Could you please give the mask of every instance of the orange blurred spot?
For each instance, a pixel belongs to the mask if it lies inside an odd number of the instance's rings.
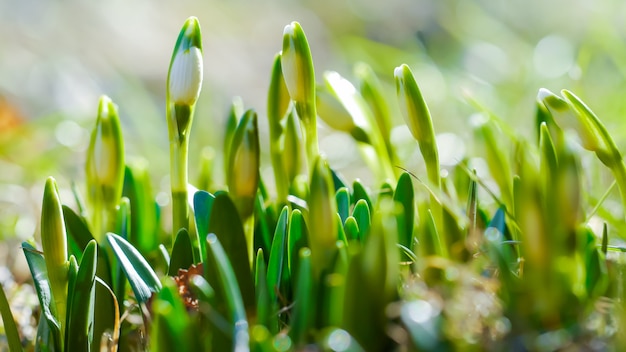
[[[10,102],[6,97],[0,95],[0,134],[3,134],[9,132],[16,127],[20,125],[24,122],[24,118],[21,114],[17,107]]]

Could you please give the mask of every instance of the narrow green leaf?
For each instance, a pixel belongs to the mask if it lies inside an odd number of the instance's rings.
[[[4,288],[0,286],[0,311],[2,319],[4,330],[10,351],[16,352],[23,351],[20,338],[14,318],[12,314],[11,310]]]
[[[272,243],[272,247],[269,256],[269,261],[267,275],[267,284],[269,289],[270,299],[272,303],[278,302],[278,294],[285,295],[288,281],[287,258],[287,234],[289,214],[289,210],[286,205],[282,210],[275,231]]]
[[[479,235],[478,230],[478,220],[477,215],[478,209],[477,186],[477,182],[472,178],[469,182],[469,188],[468,192],[466,213],[469,221],[467,235],[467,237],[473,237]],[[473,170],[475,176],[477,171]]]
[[[349,242],[354,241],[358,241],[360,240],[359,227],[356,220],[353,216],[351,216],[346,219],[346,221],[344,225],[344,232],[348,241]]]
[[[337,241],[343,243],[343,245],[348,246],[348,242],[344,229],[341,218],[339,214],[336,214],[335,219],[336,219],[337,227],[336,225],[337,231]]]
[[[438,232],[432,212],[428,209],[426,219],[423,220],[421,235],[419,239],[420,252],[421,256],[429,256],[434,255],[447,257],[446,251],[444,247]]]
[[[153,292],[158,292],[161,288],[161,284],[156,274],[141,254],[127,241],[118,235],[111,233],[107,233],[106,237],[128,280],[138,302],[143,303],[147,301],[151,296]]]
[[[347,182],[342,175],[332,168],[330,168],[331,173],[334,186],[334,190],[336,193],[339,189],[344,188],[348,188],[348,184]]]
[[[224,156],[224,171],[226,174],[226,178],[230,177],[229,172],[229,157],[231,154],[231,149],[232,143],[239,120],[244,113],[245,110],[243,101],[241,97],[237,96],[233,98],[227,119],[226,120],[226,126],[224,136],[223,154]]]
[[[233,268],[217,236],[211,233],[207,237],[207,264],[214,268],[220,283],[220,289],[223,290],[223,296],[226,301],[226,306],[232,326],[232,335],[233,345],[230,349],[237,351],[245,349],[248,350],[249,342],[248,324],[241,291]]]
[[[344,224],[347,218],[350,214],[350,209],[351,203],[349,189],[345,187],[338,189],[335,195],[337,206],[338,212],[341,217],[342,225]]]
[[[197,191],[194,195],[193,201],[194,209],[194,214],[196,226],[197,237],[202,238],[209,233],[209,222],[212,208],[215,196],[208,192],[204,191]],[[204,240],[199,240],[201,257],[206,251],[206,244]],[[204,261],[202,257],[200,261]]]
[[[93,340],[95,293],[95,279],[97,264],[97,245],[94,239],[86,247],[82,257],[74,285],[71,288],[72,292],[71,301],[68,305],[69,318],[67,324],[66,351],[91,351]]]
[[[215,234],[220,241],[221,246],[226,252],[236,276],[239,284],[242,290],[241,294],[247,311],[254,312],[255,298],[253,280],[248,252],[246,239],[238,211],[228,194],[219,191],[215,196],[211,210],[208,232]]]
[[[298,267],[299,265],[299,257],[300,249],[308,246],[308,229],[303,216],[300,210],[296,209],[291,212],[291,213],[288,223],[287,246],[287,254],[288,266],[291,277],[292,284],[295,284],[297,279],[295,276],[299,271]],[[295,286],[293,288],[295,291]]]
[[[255,216],[256,224],[254,232],[254,248],[261,249],[266,253],[270,252],[271,243],[273,231],[276,222],[275,213],[271,205],[266,207],[266,202],[261,193],[258,191],[255,202]]]
[[[305,247],[300,249],[299,256],[299,266],[294,300],[295,302],[293,316],[291,323],[291,327],[289,331],[289,335],[296,346],[302,346],[308,342],[307,337],[310,330],[315,322],[316,303],[315,296],[315,287],[312,268],[311,250]]]
[[[398,243],[408,248],[413,248],[413,231],[415,215],[415,204],[413,183],[411,177],[408,173],[404,172],[399,178],[393,198],[397,202],[401,204],[403,208],[403,221],[398,221],[398,225],[403,227],[398,229],[399,236]],[[403,255],[404,260],[409,259],[404,256]]]
[[[74,255],[79,260],[81,259],[82,253],[89,242],[94,239],[88,227],[82,218],[70,208],[64,205],[63,204],[62,208],[68,239],[68,249],[70,250],[70,254]]]
[[[156,249],[158,245],[157,226],[158,226],[157,215],[157,209],[152,188],[149,171],[148,162],[142,159],[135,159],[126,166],[124,178],[124,184],[122,195],[129,199],[132,212],[130,220],[130,233],[129,242],[135,246],[142,253],[148,253]]]
[[[172,251],[169,267],[167,275],[172,276],[178,275],[179,269],[187,269],[194,263],[193,258],[193,250],[191,242],[188,231],[183,228],[178,231],[176,238],[173,246]]]
[[[371,222],[370,208],[368,204],[365,200],[361,199],[357,201],[353,211],[353,216],[358,226],[359,232],[359,241],[364,242],[367,237],[369,230]]]
[[[257,253],[255,265],[255,287],[257,307],[257,324],[262,325],[266,327],[270,326],[271,313],[270,309],[272,305],[270,300],[269,287],[267,281],[267,268],[264,257],[263,250],[259,249]]]
[[[51,344],[55,351],[61,351],[62,341],[59,319],[54,301],[53,294],[50,285],[50,281],[48,276],[48,272],[43,255],[34,247],[27,242],[23,242],[22,247],[27,263],[29,267],[35,288],[47,327],[45,328],[50,334],[52,338]]]
[[[367,204],[369,209],[372,209],[373,204],[369,195],[369,193],[365,187],[361,182],[361,181],[357,179],[353,183],[353,193],[351,199],[355,204],[361,199],[365,200]]]

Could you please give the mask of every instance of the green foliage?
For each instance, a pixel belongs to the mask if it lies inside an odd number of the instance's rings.
[[[612,172],[624,196],[626,171],[621,154],[605,126],[582,100],[564,89],[562,98],[542,88],[537,98],[537,140],[530,142],[510,131],[493,115],[481,110],[473,126],[490,175],[478,177],[466,158],[453,168],[442,170],[431,115],[409,65],[400,65],[394,72],[400,110],[423,156],[425,178],[391,168],[400,161],[390,134],[390,113],[381,82],[364,63],[357,68],[358,88],[335,72],[326,72],[322,87],[316,87],[310,48],[301,26],[295,22],[285,27],[282,52],[275,57],[268,94],[269,152],[276,188],[275,196],[261,177],[262,147],[258,117],[254,110],[243,111],[243,102],[235,99],[226,129],[223,163],[226,186],[207,192],[187,184],[187,152],[193,112],[200,90],[202,45],[197,19],[190,17],[181,31],[170,64],[166,105],[171,152],[172,227],[161,223],[145,163],[125,164],[118,112],[110,100],[102,98],[87,161],[87,204],[76,211],[62,204],[54,178],[46,181],[41,226],[43,254],[27,241],[22,245],[41,307],[36,349],[60,351],[100,349],[175,351],[281,351],[314,348],[333,351],[427,350],[555,350],[572,347],[589,348],[595,343],[623,345],[623,312],[625,266],[612,255],[626,250],[612,242],[607,223],[625,227],[622,214],[613,217],[602,203],[607,196],[594,197],[570,127],[584,147]],[[316,123],[317,111],[330,127],[352,135],[377,179],[372,192],[360,179],[347,183],[319,152]],[[6,299],[0,295],[0,308],[12,349],[20,349]],[[202,167],[204,180],[212,180],[213,169]],[[606,222],[601,233],[593,226],[599,221]],[[596,308],[610,300],[616,308]],[[301,154],[307,154],[306,170],[301,166]],[[142,336],[134,346],[130,343],[132,335]],[[173,240],[161,244],[161,234]],[[128,319],[120,322],[120,310]]]

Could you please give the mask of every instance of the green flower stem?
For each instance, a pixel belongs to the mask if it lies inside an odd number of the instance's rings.
[[[309,165],[309,170],[313,170],[313,165],[319,154],[319,146],[317,133],[316,112],[315,104],[306,104],[306,107],[299,107],[300,104],[296,104],[296,110],[301,118],[303,118],[305,129],[305,148],[307,159],[307,165]]]
[[[170,136],[170,177],[172,197],[173,224],[172,231],[174,235],[181,228],[189,229],[189,223],[188,194],[187,188],[188,178],[188,154],[189,140],[186,134],[174,134]],[[175,105],[170,111],[176,121],[185,120],[189,120],[193,110],[188,106]]]
[[[179,34],[172,56],[168,72],[166,115],[168,126],[170,149],[170,176],[171,180],[173,225],[172,236],[175,236],[179,229],[184,228],[189,230],[189,213],[187,195],[188,173],[188,151],[189,137],[195,105],[201,90],[203,74],[201,34],[198,19],[190,16],[185,22]]]

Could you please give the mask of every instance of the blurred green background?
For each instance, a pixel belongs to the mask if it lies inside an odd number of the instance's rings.
[[[512,135],[534,138],[534,99],[540,86],[556,92],[565,87],[579,95],[604,121],[622,150],[626,150],[624,115],[626,104],[626,2],[607,0],[532,1],[410,0],[369,1],[347,0],[257,1],[174,1],[154,0],[86,2],[82,1],[0,0],[0,238],[27,239],[37,232],[40,200],[46,175],[53,175],[64,190],[62,201],[72,204],[69,186],[73,181],[82,186],[84,155],[97,110],[98,96],[107,94],[118,104],[123,126],[128,161],[140,156],[149,162],[155,188],[165,205],[168,195],[168,147],[165,114],[165,85],[170,57],[180,26],[190,14],[198,17],[202,27],[204,50],[204,81],[191,136],[190,174],[193,180],[202,147],[211,145],[217,152],[216,169],[218,184],[221,177],[219,152],[229,104],[234,96],[241,96],[247,108],[255,108],[261,115],[262,148],[267,152],[266,93],[274,54],[281,49],[283,27],[295,19],[301,23],[309,39],[317,75],[331,69],[352,80],[353,64],[361,60],[372,66],[388,87],[389,105],[396,110],[393,69],[404,62],[410,65],[429,105],[440,141],[443,166],[452,165],[466,155],[474,156],[471,123],[477,107],[468,104],[468,96],[508,123]],[[358,177],[367,181],[371,175],[365,170],[352,140],[346,135],[331,133],[322,125],[321,150],[328,155],[331,165],[341,171],[350,181]],[[420,174],[420,153],[398,114],[393,134],[405,167]],[[11,260],[15,248],[2,246],[0,256]],[[264,157],[262,175],[270,180],[269,161]],[[503,149],[512,150],[509,139],[503,137]]]

